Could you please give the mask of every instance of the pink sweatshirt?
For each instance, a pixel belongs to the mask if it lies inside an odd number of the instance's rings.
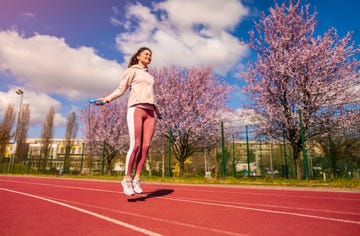
[[[138,65],[134,65],[126,70],[118,88],[104,99],[111,101],[121,96],[126,92],[129,87],[130,89],[130,93],[128,103],[128,107],[138,104],[151,104],[155,105],[154,86],[154,77],[150,74],[149,74],[147,70]]]

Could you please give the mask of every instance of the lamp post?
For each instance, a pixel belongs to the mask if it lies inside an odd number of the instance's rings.
[[[91,118],[91,104],[94,103],[93,100],[89,100],[88,105],[88,124],[89,140],[90,155],[89,170],[89,174],[93,173],[92,172],[93,158],[93,144],[92,135]]]
[[[17,91],[16,89],[16,94],[20,95],[21,96],[19,109],[18,112],[18,116],[16,126],[14,138],[13,147],[14,148],[12,153],[12,157],[10,163],[10,165],[8,167],[8,173],[10,170],[10,166],[14,165],[15,153],[16,153],[17,145],[17,140],[19,127],[21,114],[23,98],[24,90],[22,89],[18,89]]]
[[[19,127],[21,114],[22,106],[23,98],[24,90],[22,89],[18,89],[16,92],[16,94],[21,95],[21,97],[19,109],[18,114],[17,125],[16,127],[14,140],[16,143],[17,139],[18,131]]]

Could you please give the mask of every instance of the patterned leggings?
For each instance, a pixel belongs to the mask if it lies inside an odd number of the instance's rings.
[[[127,114],[127,120],[129,132],[130,140],[130,147],[127,154],[126,158],[125,175],[131,175],[132,170],[135,162],[135,174],[141,175],[141,173],[147,157],[150,145],[154,132],[155,121],[154,110],[146,109],[138,107],[129,107]]]

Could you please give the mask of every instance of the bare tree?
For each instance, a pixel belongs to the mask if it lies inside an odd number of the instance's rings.
[[[64,173],[68,173],[70,169],[70,156],[71,148],[73,144],[73,139],[76,138],[77,133],[78,129],[79,125],[78,127],[77,117],[75,113],[76,112],[73,112],[69,113],[68,119],[66,127],[65,142],[65,150],[64,169]]]
[[[26,104],[22,107],[20,115],[19,122],[17,129],[16,144],[17,142],[16,149],[16,156],[20,162],[26,159],[26,155],[28,148],[26,141],[28,128],[30,115],[30,108],[29,104]]]
[[[12,104],[9,104],[7,108],[6,112],[2,121],[0,124],[0,155],[5,155],[5,152],[6,146],[9,142],[11,137],[11,131],[14,125],[15,119],[15,113],[14,108]]]
[[[55,109],[52,107],[51,107],[43,124],[42,132],[41,135],[42,145],[41,149],[41,153],[43,153],[44,158],[42,164],[44,169],[46,166],[47,162],[47,158],[50,150],[51,144],[51,140],[53,139],[54,127],[54,123]]]

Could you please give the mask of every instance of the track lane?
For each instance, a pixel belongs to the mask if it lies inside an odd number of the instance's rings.
[[[254,235],[258,234],[277,235],[293,233],[295,229],[307,235],[315,235],[321,232],[332,235],[356,232],[359,228],[359,199],[359,193],[345,193],[310,191],[293,191],[262,189],[253,189],[234,187],[217,187],[201,186],[154,184],[144,183],[145,190],[149,193],[150,197],[146,197],[146,195],[127,198],[120,193],[120,186],[118,182],[110,181],[92,181],[60,179],[34,178],[0,176],[0,186],[6,185],[16,190],[29,191],[33,194],[63,201],[125,222],[166,235],[195,235]],[[345,203],[351,203],[351,212],[338,206]],[[340,218],[354,222],[352,223],[341,222]],[[339,220],[334,222],[331,218]],[[150,194],[159,192],[153,196]]]
[[[0,230],[0,235],[5,235],[9,236],[14,235],[71,235],[100,235],[117,235],[121,232],[128,235],[144,235],[144,232],[139,232],[128,227],[123,227],[120,225],[115,226],[113,222],[108,221],[87,215],[82,212],[71,209],[62,205],[55,204],[52,202],[45,201],[37,197],[27,196],[20,192],[15,192],[12,190],[4,190],[0,187],[1,195],[1,200],[7,202],[7,207],[1,207],[2,212],[0,218],[1,225]],[[149,235],[157,235],[155,234],[146,234]]]

